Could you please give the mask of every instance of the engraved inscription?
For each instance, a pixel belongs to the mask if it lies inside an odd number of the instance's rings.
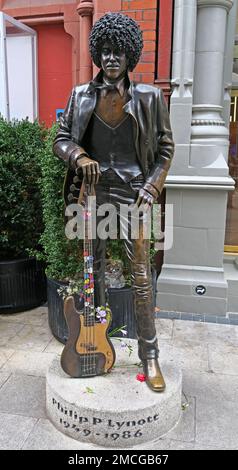
[[[59,424],[65,429],[71,430],[81,435],[81,437],[87,438],[93,433],[97,436],[101,436],[107,439],[114,441],[120,438],[125,439],[138,438],[143,436],[143,425],[159,421],[159,414],[155,414],[147,417],[139,418],[135,420],[121,421],[114,421],[111,419],[105,419],[97,417],[80,416],[76,410],[64,406],[54,398],[52,398],[52,403],[59,413]]]

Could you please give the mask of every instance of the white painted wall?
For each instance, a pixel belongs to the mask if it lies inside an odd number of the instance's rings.
[[[33,82],[34,78],[32,59],[32,36],[7,36],[6,44],[7,54],[7,72],[8,78],[9,100],[10,120],[15,119],[22,119],[28,117],[32,122],[34,119],[34,86]]]
[[[34,121],[38,116],[37,70],[37,39],[35,31],[22,23],[10,17],[2,12],[0,12],[0,113],[4,118],[9,120],[16,119],[20,120],[28,117],[30,121]]]

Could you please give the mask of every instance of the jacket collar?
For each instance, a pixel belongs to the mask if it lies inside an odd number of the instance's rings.
[[[129,100],[124,106],[124,110],[128,113],[132,114],[136,120],[136,114],[135,91],[134,93],[135,87],[135,83],[129,79],[128,73],[126,73],[125,80],[125,84],[128,89]],[[96,93],[96,84],[101,83],[103,83],[103,70],[101,69],[97,75],[89,82],[87,92],[89,94],[94,93],[92,94]]]
[[[95,91],[96,89],[96,85],[99,83],[103,84],[103,70],[101,69],[97,75],[90,81],[88,87],[88,91]],[[126,72],[125,79],[125,86],[128,90],[129,96],[131,96],[131,90],[133,82],[130,82],[130,80],[128,75]]]

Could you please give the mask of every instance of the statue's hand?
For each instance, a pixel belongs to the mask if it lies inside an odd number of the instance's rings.
[[[84,154],[83,156],[81,156],[77,159],[76,164],[77,168],[81,169],[83,173],[83,177],[84,177],[86,183],[93,184],[97,184],[100,176],[101,175],[99,165],[97,161],[93,160]]]
[[[146,213],[151,206],[152,206],[156,199],[153,195],[149,193],[146,189],[142,188],[139,190],[139,194],[136,202],[137,206],[144,210]],[[143,208],[142,206],[143,204]]]

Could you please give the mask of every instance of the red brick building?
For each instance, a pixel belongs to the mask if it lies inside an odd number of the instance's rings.
[[[140,25],[143,31],[144,43],[144,48],[141,60],[132,75],[133,80],[148,83],[157,84],[163,88],[168,97],[170,90],[170,77],[172,30],[173,0],[69,0],[0,0],[0,10],[21,21],[38,32],[38,72],[39,94],[39,117],[49,125],[55,120],[55,110],[64,107],[73,84],[87,82],[97,70],[93,69],[88,49],[88,35],[93,23],[107,11],[120,11],[134,18]]]

